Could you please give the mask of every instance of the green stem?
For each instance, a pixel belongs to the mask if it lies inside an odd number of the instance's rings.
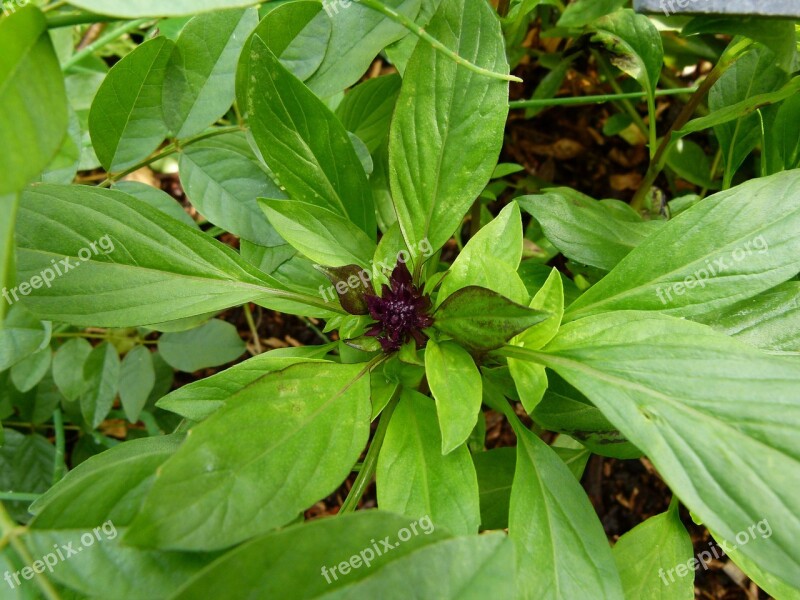
[[[90,24],[102,22],[110,22],[119,21],[121,18],[114,16],[102,15],[86,12],[77,12],[79,13],[59,14],[46,14],[46,20],[48,29],[53,29],[85,24]]]
[[[331,343],[331,338],[327,335],[310,321],[307,317],[300,317],[306,324],[308,328],[312,330],[315,334],[327,344]]]
[[[622,90],[609,63],[605,57],[596,50],[591,50],[596,62],[609,84],[614,90],[617,95],[623,95]],[[630,101],[623,99],[620,102],[623,108],[629,115],[637,125],[644,135],[648,136],[648,128],[641,116]],[[648,106],[650,101],[648,97]]]
[[[0,197],[0,241],[0,277],[0,287],[4,292],[6,288],[13,287],[13,283],[16,277],[15,243],[14,229],[19,205],[19,194],[14,194]],[[9,307],[8,302],[4,299],[0,299],[0,328]]]
[[[62,67],[62,71],[66,72],[73,66],[77,64],[104,46],[118,39],[124,35],[139,28],[144,24],[154,19],[146,18],[127,22],[107,32],[65,61]]]
[[[0,501],[32,502],[38,499],[42,494],[28,493],[6,492],[0,492]]]
[[[567,97],[547,99],[534,99],[509,102],[510,109],[516,109],[546,107],[555,106],[568,106],[572,105],[577,106],[599,104],[620,100],[631,99],[647,99],[647,92],[632,92],[627,93],[596,95],[577,97]],[[661,90],[655,91],[655,96],[659,97],[679,95],[689,95],[695,93],[699,87],[684,88]]]
[[[3,539],[7,539],[16,552],[25,564],[29,566],[33,564],[34,560],[27,548],[19,536],[20,527],[12,520],[4,505],[0,501],[0,531],[2,531]],[[34,570],[34,578],[43,594],[47,600],[61,600],[59,594],[45,575]],[[22,527],[22,531],[26,530]]]
[[[515,76],[495,72],[478,66],[462,57],[448,48],[441,42],[429,34],[421,27],[405,15],[394,10],[386,6],[377,0],[359,0],[359,3],[381,13],[406,28],[413,34],[429,43],[434,49],[442,53],[450,58],[455,62],[474,72],[494,79],[498,79],[506,81],[521,82],[523,80]]]
[[[53,420],[55,432],[55,452],[53,478],[53,485],[59,482],[63,477],[66,472],[65,458],[65,432],[62,412],[60,408],[56,408],[53,414]]]
[[[249,303],[243,305],[246,320],[250,330],[256,353],[261,355],[263,352],[263,348],[260,339],[257,327],[256,326]]]
[[[371,481],[375,472],[378,458],[389,424],[392,415],[399,400],[402,386],[398,386],[389,403],[382,413],[374,436],[364,461],[353,485],[339,512],[341,514],[352,512],[356,509],[367,487]]]
[[[107,179],[101,183],[99,187],[109,187],[115,182],[132,173],[153,163],[163,159],[177,152],[186,147],[203,140],[233,132],[242,131],[241,126],[228,126],[217,128],[207,132],[182,140],[177,140],[165,147],[162,151],[119,173],[109,175]]]

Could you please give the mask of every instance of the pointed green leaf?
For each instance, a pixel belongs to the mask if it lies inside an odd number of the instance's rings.
[[[86,382],[86,387],[80,398],[81,412],[87,423],[93,429],[100,425],[105,419],[111,409],[119,388],[120,360],[116,350],[110,343],[105,342],[92,350],[85,363],[83,376]]]
[[[120,400],[126,416],[131,423],[136,423],[155,385],[156,376],[151,353],[145,346],[137,346],[127,353],[122,362],[120,374],[119,391]]]

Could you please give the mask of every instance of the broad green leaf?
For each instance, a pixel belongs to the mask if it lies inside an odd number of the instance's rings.
[[[292,199],[326,208],[344,218],[348,218],[371,238],[375,235],[375,209],[367,177],[345,129],[323,102],[284,67],[258,35],[252,38],[249,55],[243,56],[243,62],[248,68],[247,86],[237,90],[239,102],[246,109],[253,138],[267,165]]]
[[[239,335],[237,329],[233,324],[217,319],[212,319],[199,327],[184,332],[168,333],[161,336],[158,343],[158,350],[165,361],[171,366],[178,370],[191,373],[206,368],[220,366],[233,361],[241,356],[246,351],[246,345]]]
[[[530,414],[531,418],[543,428],[569,435],[598,455],[622,459],[639,459],[643,453],[627,440],[613,424],[581,393],[562,379],[558,374],[548,371],[546,379],[547,388],[541,400]],[[543,367],[536,363],[528,362],[532,367]],[[528,361],[517,361],[521,363]]]
[[[5,371],[48,344],[50,339],[50,328],[32,315],[21,305],[16,305],[11,308],[5,322],[0,325],[0,372]]]
[[[235,75],[240,53],[248,37],[258,24],[258,13],[254,7],[244,10],[229,10],[203,14],[193,18],[182,30],[170,57],[164,81],[163,98],[163,111],[166,124],[176,138],[183,139],[200,133],[220,119],[231,107],[235,94]]]
[[[145,346],[137,346],[127,353],[122,362],[120,371],[119,390],[120,401],[128,419],[131,423],[136,423],[155,385],[156,376],[151,353]]]
[[[164,191],[153,187],[147,184],[135,181],[121,181],[113,184],[112,188],[143,201],[155,208],[175,219],[195,229],[199,229],[198,225],[184,209],[178,201]]]
[[[80,553],[58,563],[48,577],[76,591],[76,598],[95,597],[101,592],[103,600],[149,600],[153,598],[168,598],[181,585],[214,559],[215,555],[197,552],[187,553],[148,551],[130,547],[120,543],[127,529],[107,520],[95,533],[93,529],[68,529],[30,530],[26,535],[26,542],[36,556],[44,556],[55,552],[55,548],[69,547]],[[85,545],[90,535],[92,540],[89,545]],[[69,555],[68,551],[62,549],[62,555]]]
[[[727,107],[732,106],[758,95],[773,92],[781,88],[788,79],[787,73],[775,65],[775,54],[765,48],[756,48],[743,56],[727,69],[709,92],[709,107],[713,113]],[[714,132],[720,143],[725,167],[725,180],[728,187],[733,176],[750,153],[761,140],[761,129],[757,113],[748,115],[714,126]]]
[[[461,251],[451,267],[440,288],[437,300],[440,303],[454,292],[466,286],[479,286],[493,291],[521,304],[528,303],[529,297],[526,288],[517,272],[522,255],[523,232],[520,211],[516,202],[512,202],[502,210],[500,214],[474,236]]]
[[[105,419],[111,409],[119,388],[120,366],[120,360],[116,350],[110,343],[105,342],[93,349],[85,362],[83,375],[86,382],[86,388],[82,393],[80,399],[81,412],[88,425],[93,429],[99,426]]]
[[[4,443],[0,448],[0,490],[32,494],[45,492],[51,486],[55,450],[52,444],[45,438],[38,434],[24,435],[14,430],[4,429]],[[12,518],[25,524],[31,518],[27,509],[29,502],[11,501],[4,503]]]
[[[30,510],[36,516],[30,527],[39,530],[58,529],[91,529],[109,520],[119,527],[126,526],[138,515],[141,502],[155,479],[157,468],[176,452],[183,439],[181,435],[170,435],[129,441],[118,445],[83,462],[32,504]]]
[[[304,362],[314,362],[330,350],[330,346],[297,348],[297,355],[291,356],[279,350],[266,352],[209,377],[186,385],[160,399],[156,405],[160,408],[173,412],[193,421],[201,421],[209,416],[226,403],[228,399],[253,384],[258,382],[270,373]]]
[[[612,13],[626,4],[625,0],[578,0],[569,3],[556,24],[560,27],[580,28],[592,24],[595,20]]]
[[[508,515],[511,490],[514,477],[516,458],[516,449],[509,447],[502,447],[483,452],[479,452],[473,455],[480,493],[481,530],[502,529],[508,528]]]
[[[787,583],[800,588],[800,551],[794,542],[800,533],[795,497],[800,481],[800,453],[795,432],[800,422],[800,404],[796,395],[800,380],[800,366],[794,358],[767,355],[700,324],[653,313],[624,311],[590,317],[564,326],[552,343],[536,357],[589,397],[621,432],[646,453],[666,483],[695,515],[726,540],[762,520],[780,524],[769,539],[753,539],[740,547],[742,554],[766,572],[786,579]]]
[[[3,196],[17,192],[41,173],[56,155],[63,142],[68,127],[68,109],[63,76],[47,30],[46,19],[37,8],[17,3],[22,7],[0,21],[0,93],[3,109],[0,113],[0,146],[3,150],[0,156],[0,202],[6,202]]]
[[[535,435],[520,425],[516,428],[517,440],[516,469],[511,494],[509,514],[509,534],[517,548],[518,586],[522,598],[553,599],[567,598],[592,600],[599,598],[623,600],[623,593],[614,561],[604,530],[583,488],[557,454]]]
[[[446,455],[442,455],[442,441],[433,400],[414,391],[405,389],[390,421],[378,460],[376,482],[379,508],[416,518],[429,517],[434,524],[458,535],[476,533],[480,523],[479,494],[476,474],[467,447],[463,445]]]
[[[27,392],[36,387],[51,367],[52,351],[47,347],[30,355],[23,360],[12,367],[10,372],[12,382],[17,389],[22,392]]]
[[[64,399],[54,382],[51,373],[46,372],[43,377],[34,390],[23,396],[28,401],[17,404],[20,420],[38,425],[50,421],[56,408],[60,406]]]
[[[425,369],[431,392],[436,402],[437,413],[442,440],[442,454],[448,454],[465,442],[476,425],[480,411],[482,400],[482,385],[481,376],[474,361],[467,351],[457,344],[446,341],[439,343],[429,339],[425,352]]]
[[[800,352],[800,282],[790,281],[759,295],[736,304],[724,310],[700,316],[698,320],[724,333],[756,347],[772,351]]]
[[[384,567],[378,575],[364,580],[348,588],[340,588],[325,596],[331,599],[374,598],[393,598],[398,600],[413,597],[447,600],[481,600],[494,595],[503,598],[515,598],[516,588],[514,577],[514,547],[503,533],[493,533],[480,536],[461,537],[429,545]]]
[[[271,224],[281,237],[309,259],[319,264],[334,267],[342,267],[355,264],[367,269],[376,249],[375,242],[347,218],[329,209],[301,201],[259,198],[259,204]]]
[[[359,137],[364,143],[371,153],[375,153],[387,138],[392,117],[400,90],[401,80],[399,76],[394,74],[366,80],[348,92],[336,110],[336,114],[346,129]]]
[[[800,167],[800,137],[792,135],[791,131],[795,123],[800,122],[800,94],[796,94],[780,104],[773,126],[773,134],[770,139],[774,150],[779,158],[783,169],[791,169]]]
[[[627,255],[664,224],[660,221],[634,221],[613,212],[606,206],[572,189],[558,188],[539,195],[527,196],[517,199],[521,207],[536,218],[549,241],[567,257],[580,263],[610,271]]]
[[[325,597],[337,590],[347,591],[362,582],[383,581],[393,565],[407,558],[411,561],[422,550],[439,546],[442,541],[452,539],[449,533],[433,524],[427,517],[415,522],[406,517],[373,510],[361,510],[354,513],[297,524],[245,543],[226,553],[185,585],[173,600],[192,600],[198,597],[226,597],[232,594],[241,597],[278,597],[288,600],[302,600]],[[388,597],[393,587],[386,584],[378,596],[355,594],[351,597]],[[357,557],[353,564],[358,566],[339,570],[339,565],[349,562],[353,556]],[[442,580],[442,570],[434,580]],[[400,541],[398,535],[402,535],[406,541]],[[389,552],[386,544],[393,546]]]
[[[71,5],[96,13],[121,17],[130,19],[144,17],[165,16],[183,16],[229,8],[240,8],[253,5],[249,0],[173,0],[167,4],[159,0],[132,0],[126,3],[122,4],[115,0],[75,0]]]
[[[611,310],[655,310],[675,316],[689,317],[722,309],[767,290],[793,277],[800,269],[800,194],[800,171],[790,171],[752,181],[704,199],[670,221],[629,254],[604,278],[569,307],[565,316],[569,320]]]
[[[331,97],[354,84],[364,75],[376,57],[385,47],[409,34],[405,28],[379,12],[355,2],[332,1],[322,4],[333,28],[324,59],[307,83],[312,90],[321,98]],[[392,10],[413,20],[420,10],[421,0],[387,0],[382,3]]]
[[[367,443],[370,422],[369,379],[362,371],[363,365],[304,365],[300,364],[272,374],[245,388],[205,421],[189,430],[187,440],[175,455],[164,464],[146,501],[125,539],[134,545],[172,549],[209,550],[224,548],[288,523],[315,502],[333,492],[349,473]]]
[[[181,182],[190,201],[204,217],[216,225],[237,236],[263,246],[272,246],[282,241],[263,215],[257,204],[258,197],[281,198],[286,196],[271,179],[252,151],[244,135],[240,133],[230,133],[196,143],[185,149],[181,155],[179,166]]]
[[[631,9],[626,8],[602,17],[591,24],[590,29],[595,32],[593,40],[601,42],[609,51],[616,55],[612,62],[624,72],[632,77],[640,84],[647,94],[651,109],[651,117],[653,119],[655,91],[659,81],[664,59],[661,35],[651,20],[645,15],[637,14]]]
[[[516,303],[488,289],[474,286],[469,286],[459,290],[450,296],[437,310],[434,315],[434,328],[452,337],[462,345],[474,351],[484,351],[498,348],[514,336],[547,318],[548,314]]]
[[[508,111],[508,82],[479,76],[461,66],[426,43],[419,43],[406,70],[390,133],[390,168],[391,188],[401,229],[409,247],[417,247],[420,241],[427,239],[435,250],[441,248],[457,229],[467,211],[486,185],[494,169],[503,140],[503,132]],[[426,31],[460,56],[468,57],[479,66],[501,73],[508,73],[505,47],[496,13],[484,0],[454,0],[443,2]]]
[[[694,600],[694,569],[690,567],[682,578],[675,570],[681,564],[686,565],[691,563],[694,553],[691,539],[680,520],[676,506],[665,513],[651,517],[620,537],[612,550],[619,572],[626,598],[634,598],[642,600]]]
[[[142,44],[116,64],[105,78],[94,99],[89,117],[89,128],[94,148],[101,163],[107,171],[121,171],[135,165],[155,151],[169,133],[162,115],[163,85],[168,62],[175,46],[173,42],[163,37],[158,37]]]
[[[312,0],[296,0],[292,2],[265,6],[270,11],[264,17],[255,31],[280,60],[282,64],[300,80],[305,81],[314,74],[321,64],[325,56],[332,31],[332,24],[320,3]]]
[[[687,139],[678,139],[667,153],[667,166],[671,169],[680,177],[693,184],[708,189],[719,189],[719,184],[711,180],[711,160],[700,145]]]
[[[57,350],[53,358],[53,378],[59,390],[68,401],[72,402],[78,399],[86,388],[87,383],[84,377],[84,365],[92,351],[92,345],[84,338],[76,338],[68,341]]]
[[[31,310],[52,319],[84,326],[119,327],[146,325],[210,313],[255,300],[279,310],[300,308],[293,301],[285,302],[279,298],[301,298],[312,305],[325,306],[321,298],[289,292],[287,287],[247,264],[233,251],[200,231],[163,216],[161,212],[136,199],[119,192],[88,187],[42,185],[29,190],[23,196],[17,230],[20,280],[45,272],[54,276],[51,287],[39,290],[25,301]],[[306,313],[315,309],[301,308]]]

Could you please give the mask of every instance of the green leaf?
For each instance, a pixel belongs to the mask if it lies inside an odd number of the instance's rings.
[[[800,269],[800,238],[795,234],[800,228],[800,171],[790,171],[752,181],[704,199],[670,221],[624,258],[616,268],[569,307],[564,318],[569,320],[611,310],[657,310],[670,315],[689,317],[722,309],[767,290],[793,277]]]
[[[103,422],[110,411],[118,391],[120,374],[120,360],[116,350],[110,343],[104,342],[92,350],[85,363],[83,376],[86,382],[86,387],[80,398],[81,412],[87,423],[92,429],[96,428]]]
[[[469,286],[459,290],[450,296],[437,310],[434,315],[434,328],[452,337],[461,344],[471,350],[480,352],[498,348],[514,336],[547,318],[548,314],[518,304],[485,288]]]
[[[12,382],[17,389],[22,392],[27,392],[36,387],[51,367],[52,351],[47,347],[32,354],[12,367],[10,372]]]
[[[91,345],[85,338],[76,338],[68,341],[57,350],[53,358],[53,378],[59,390],[68,401],[72,402],[78,399],[86,388],[87,383],[84,377],[84,366],[93,349]]]
[[[240,54],[248,37],[258,24],[258,14],[255,8],[244,10],[227,10],[196,16],[183,28],[170,57],[164,81],[163,98],[163,110],[166,124],[176,138],[181,139],[198,134],[221,118],[231,107],[235,94],[235,74]]]
[[[20,280],[47,272],[51,275],[58,264],[62,274],[55,277],[50,288],[40,289],[25,300],[30,309],[51,319],[84,326],[119,327],[146,325],[210,313],[255,300],[279,310],[298,308],[293,301],[285,302],[279,298],[301,298],[315,305],[324,305],[319,297],[308,297],[288,291],[287,287],[247,264],[231,249],[193,228],[163,216],[161,212],[136,199],[119,192],[88,187],[42,185],[29,190],[23,196],[17,230]],[[78,256],[90,252],[92,240],[97,250],[85,262]],[[65,259],[71,267],[66,271]],[[306,313],[313,309],[299,308]]]
[[[30,510],[36,517],[31,524],[31,528],[36,530],[61,529],[91,529],[109,520],[117,526],[126,526],[137,516],[143,498],[155,479],[157,468],[176,452],[183,438],[180,434],[128,441],[90,458],[79,465],[31,505]]]
[[[44,492],[51,486],[55,450],[52,444],[45,438],[37,434],[24,435],[14,430],[4,429],[4,443],[0,448],[0,490],[34,494]],[[27,523],[30,517],[27,509],[29,502],[10,501],[6,505],[11,517],[20,522]]]
[[[428,516],[434,524],[458,535],[476,533],[480,524],[479,495],[476,475],[467,447],[463,445],[446,455],[442,455],[442,441],[433,400],[412,390],[404,389],[390,422],[378,460],[376,479],[379,508],[415,518]]]
[[[192,428],[177,454],[165,463],[142,509],[125,538],[125,542],[140,546],[193,550],[213,550],[227,547],[290,522],[302,511],[334,491],[349,473],[367,443],[370,422],[369,377],[363,376],[363,365],[304,365],[300,364],[267,376],[228,399],[226,405],[202,423]]]
[[[336,114],[346,129],[360,138],[367,147],[370,153],[375,153],[388,137],[392,117],[400,90],[401,78],[395,74],[370,79],[358,85],[348,92],[336,110]]]
[[[708,189],[719,189],[719,184],[711,181],[711,160],[700,145],[686,139],[679,139],[669,150],[667,156],[667,166],[674,171],[680,177],[693,184]]]
[[[523,237],[521,217],[518,204],[514,201],[502,210],[500,214],[474,236],[466,245],[455,260],[443,282],[436,301],[441,302],[457,290],[470,285],[489,289],[523,305],[529,301],[527,290],[517,272],[522,255],[522,245]]]
[[[341,267],[356,264],[363,268],[369,268],[370,261],[375,253],[376,245],[372,239],[348,219],[329,209],[300,201],[260,198],[258,203],[280,236],[309,259],[319,264],[334,267]]]
[[[2,329],[3,320],[13,300],[9,293],[9,288],[13,289],[16,282],[16,256],[15,231],[16,221],[19,204],[19,193],[10,195],[0,196],[0,234],[2,241],[0,245],[0,285],[3,298],[0,302],[0,329]]]
[[[4,323],[0,323],[0,372],[5,371],[48,344],[50,339],[50,328],[34,317],[21,305],[15,305],[11,309]]]
[[[385,47],[409,34],[405,28],[379,12],[355,2],[332,1],[323,5],[332,27],[332,33],[322,63],[306,84],[321,98],[331,97],[354,84],[363,76],[378,55]],[[387,0],[382,3],[390,9],[413,20],[419,12],[421,0]]]
[[[345,129],[323,102],[284,67],[258,35],[252,38],[249,55],[243,56],[243,63],[248,69],[247,87],[237,89],[240,105],[246,106],[253,138],[266,163],[292,199],[327,209],[344,218],[348,218],[372,239],[375,234],[375,208],[367,177]]]
[[[782,167],[787,170],[800,167],[800,137],[792,135],[791,131],[794,124],[800,121],[800,95],[796,94],[780,104],[773,126],[773,131],[770,137],[772,148],[776,151]]]
[[[162,115],[162,92],[168,62],[175,46],[173,42],[163,37],[158,37],[142,44],[116,64],[107,75],[94,98],[89,116],[89,128],[94,149],[100,162],[107,171],[121,171],[134,165],[146,158],[157,149],[169,132]]]
[[[480,493],[481,530],[504,529],[508,527],[508,515],[511,491],[514,476],[516,460],[516,449],[508,447],[502,447],[483,452],[479,452],[473,455]]]
[[[521,207],[536,218],[547,238],[567,257],[580,263],[610,271],[627,255],[664,224],[660,221],[634,221],[612,211],[606,206],[570,188],[556,188],[539,195],[522,197],[517,199]]]
[[[0,197],[19,191],[42,172],[56,155],[63,142],[68,126],[67,102],[63,76],[47,30],[46,19],[36,7],[17,4],[24,7],[0,20],[0,93],[4,107],[0,114],[0,170]]]
[[[690,537],[680,520],[676,504],[673,510],[651,517],[620,537],[612,550],[619,572],[626,598],[634,598],[644,600],[694,600],[694,569],[690,566],[682,577],[674,571],[680,565],[691,565],[693,554],[693,545]],[[701,554],[712,552],[705,550]]]
[[[165,16],[183,16],[229,8],[239,8],[251,6],[252,2],[245,0],[174,0],[166,5],[161,0],[132,0],[123,5],[115,0],[77,0],[70,5],[96,13],[121,17],[130,19],[142,17]]]
[[[181,155],[179,166],[181,182],[191,202],[203,216],[216,225],[235,235],[259,245],[270,246],[280,242],[280,237],[269,224],[257,204],[258,197],[281,198],[286,196],[273,182],[250,148],[244,133],[230,133],[196,143],[185,149]]]
[[[202,369],[220,366],[233,361],[242,355],[246,349],[246,345],[239,335],[237,329],[233,324],[217,319],[213,319],[198,327],[185,332],[167,333],[160,337],[158,344],[158,348],[161,355],[168,364],[178,370],[191,373]]]
[[[446,531],[433,525],[428,518],[410,522],[408,518],[374,510],[362,510],[332,518],[323,518],[295,525],[245,543],[227,553],[184,586],[173,600],[189,600],[199,597],[225,597],[232,594],[242,597],[278,597],[288,600],[300,600],[323,597],[337,590],[347,591],[363,581],[387,581],[393,565],[407,558],[415,562],[414,557],[422,550],[440,545],[443,540],[452,539]],[[355,594],[350,597],[384,597],[397,584],[384,584],[384,591],[376,596]],[[349,562],[355,556],[354,564],[339,571],[339,566]],[[406,576],[410,581],[421,583],[423,578]],[[432,581],[441,581],[444,567]],[[400,531],[407,541],[399,542]],[[393,546],[390,552],[383,542]],[[439,597],[434,590],[431,595]]]
[[[174,219],[179,221],[196,229],[200,229],[197,224],[177,200],[162,190],[153,187],[147,184],[135,181],[121,181],[113,184],[112,188],[143,201]]]
[[[122,406],[128,419],[132,423],[136,423],[155,385],[156,376],[151,353],[145,346],[137,346],[127,353],[122,362],[121,366],[119,386],[119,394]]]
[[[259,382],[269,374],[296,364],[308,362],[317,362],[315,358],[320,358],[329,350],[329,346],[301,348],[302,353],[295,356],[289,356],[279,350],[266,352],[209,377],[186,385],[160,399],[156,405],[160,408],[173,412],[193,421],[202,421],[226,404],[227,400],[251,385]]]
[[[632,10],[626,8],[600,18],[591,25],[590,29],[595,32],[593,41],[599,41],[611,52],[617,55],[612,61],[615,65],[638,82],[648,95],[649,103],[653,103],[664,60],[661,36],[652,21],[646,16],[637,14]]]
[[[426,43],[418,43],[407,67],[390,131],[390,166],[391,188],[401,229],[409,247],[417,247],[426,238],[435,250],[441,248],[457,229],[469,208],[481,192],[492,175],[503,140],[503,133],[508,110],[508,82],[475,75]],[[479,66],[500,73],[508,73],[505,47],[496,13],[483,0],[454,0],[442,3],[427,29],[428,33],[461,56],[468,57]]]
[[[773,351],[800,352],[800,282],[790,281],[759,295],[740,302],[720,312],[715,312],[699,317],[698,320],[724,333],[756,347]]]
[[[448,454],[465,442],[476,425],[481,408],[482,398],[482,382],[480,373],[469,353],[457,344],[447,341],[439,343],[429,339],[425,352],[425,369],[432,395],[436,401],[437,412],[442,441],[442,454]]]
[[[54,183],[69,184],[73,182],[81,165],[81,155],[83,143],[83,134],[79,117],[73,109],[69,108],[68,126],[67,134],[64,138],[62,145],[53,159],[42,173],[41,180],[46,183]]]
[[[557,27],[580,28],[592,24],[595,20],[612,13],[626,4],[625,0],[577,0],[568,4],[557,23]]]
[[[748,100],[755,96],[770,93],[780,89],[788,80],[787,73],[775,65],[775,54],[765,48],[757,48],[743,56],[727,69],[709,92],[709,107],[712,113]],[[725,167],[725,184],[729,186],[733,176],[750,153],[761,140],[761,128],[759,124],[759,115],[751,113],[715,126],[713,131],[720,143]]]
[[[792,585],[800,588],[800,553],[794,541],[800,534],[800,520],[794,507],[796,491],[800,485],[800,453],[796,441],[796,430],[800,422],[800,406],[796,394],[800,381],[800,365],[792,358],[769,356],[700,324],[653,313],[623,311],[590,317],[564,326],[554,341],[535,357],[588,396],[623,434],[646,453],[666,483],[695,515],[726,540],[762,520],[782,524],[769,539],[753,539],[739,546],[744,556],[768,573],[784,578]]]
[[[36,425],[42,424],[51,420],[54,410],[61,405],[64,400],[63,396],[58,389],[52,377],[51,373],[46,372],[34,391],[24,396],[29,402],[17,405],[20,419],[25,422],[30,422]]]
[[[516,468],[511,494],[509,516],[509,534],[517,548],[518,579],[517,584],[523,598],[622,599],[623,595],[613,557],[601,523],[581,485],[556,453],[535,435],[521,426],[515,428],[517,436],[517,453]]]

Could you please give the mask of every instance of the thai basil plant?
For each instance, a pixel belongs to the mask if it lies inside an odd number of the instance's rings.
[[[797,36],[793,23],[704,18],[655,22],[618,2],[510,2],[499,13],[485,0],[366,0],[356,3],[299,0],[253,7],[246,1],[77,0],[53,5],[8,6],[0,23],[0,225],[2,440],[0,571],[2,598],[194,599],[199,598],[693,598],[694,549],[677,511],[682,504],[711,532],[740,569],[775,598],[797,598],[800,587],[800,361],[800,177]],[[510,71],[522,61],[524,36],[533,22],[567,41],[530,103],[515,103],[532,117],[556,94],[574,56],[588,47],[647,101],[647,121],[618,114],[649,140],[651,165],[631,205],[514,177],[500,158],[509,111]],[[622,459],[647,457],[674,494],[671,506],[611,543],[580,481],[591,454]],[[219,315],[241,306],[252,328],[254,307],[322,323],[324,344],[265,351],[257,341],[253,357],[208,376],[173,387],[174,370],[190,373],[234,362],[246,351],[236,327]],[[665,56],[664,41],[691,42],[716,64],[666,128],[658,128],[658,87]],[[145,167],[177,174],[196,218],[158,188],[127,177]],[[486,412],[500,413],[516,435],[516,447],[486,450]],[[341,489],[338,515],[314,519],[307,510]],[[379,53],[396,68],[393,74],[362,78]],[[678,194],[677,180],[698,185],[699,194]]]

